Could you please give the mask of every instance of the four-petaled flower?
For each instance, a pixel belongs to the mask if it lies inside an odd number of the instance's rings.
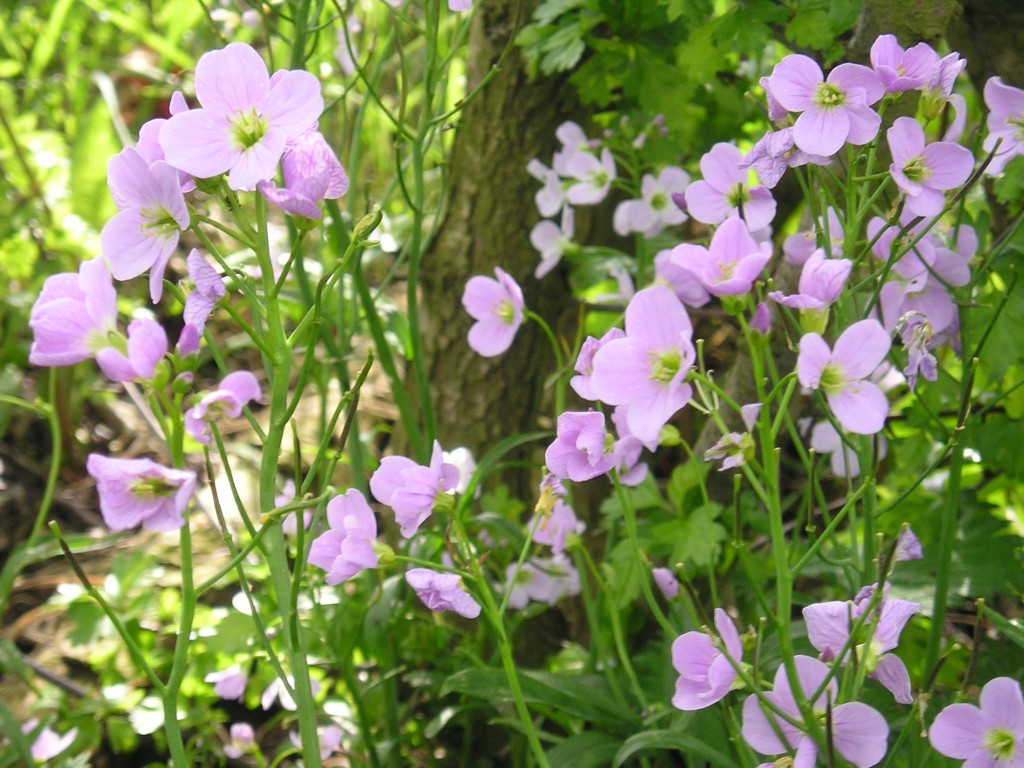
[[[1024,764],[1024,700],[1019,682],[1008,677],[998,677],[988,682],[981,691],[980,707],[965,703],[952,704],[939,713],[928,732],[929,740],[936,751],[948,757],[965,760],[964,768],[1018,768]]]
[[[924,131],[917,121],[909,117],[899,117],[886,134],[892,157],[890,172],[897,185],[906,195],[906,209],[916,216],[932,217],[941,213],[945,202],[944,192],[963,184],[969,177],[973,168],[973,157],[970,151],[954,143],[941,141],[926,145]]]
[[[684,306],[670,289],[657,285],[639,291],[630,302],[625,313],[625,337],[607,341],[594,355],[590,386],[596,398],[610,405],[625,406],[628,430],[643,442],[656,442],[662,428],[673,414],[687,404],[692,394],[692,386],[684,381],[696,355],[692,340],[692,326]]]
[[[708,224],[718,224],[730,217],[740,217],[745,221],[750,230],[757,231],[769,225],[774,217],[777,204],[768,188],[748,185],[749,172],[741,151],[732,144],[722,142],[717,144],[700,159],[700,167],[704,179],[691,183],[684,191],[688,212],[698,221]]]
[[[469,329],[468,344],[477,353],[488,358],[504,353],[509,347],[524,318],[525,301],[520,287],[510,275],[500,268],[495,267],[496,279],[477,275],[468,280],[462,299],[463,307],[477,322]]]
[[[201,107],[174,114],[160,129],[160,143],[169,164],[198,178],[209,178],[227,172],[229,186],[236,190],[254,190],[259,182],[272,177],[287,145],[315,126],[324,107],[319,82],[312,74],[302,71],[278,71],[271,78],[261,56],[249,45],[234,42],[223,49],[206,53],[198,61],[195,73],[195,91]]]
[[[886,396],[876,384],[866,380],[884,360],[889,351],[891,343],[889,335],[877,320],[867,319],[853,324],[841,334],[832,350],[818,333],[806,333],[800,341],[797,365],[797,377],[801,384],[814,390],[822,389],[834,415],[843,428],[856,434],[873,435],[883,428],[888,412],[888,402]]]
[[[739,634],[732,620],[723,609],[717,608],[714,613],[714,622],[720,638],[720,645],[707,633],[694,631],[683,634],[674,641],[672,647],[672,664],[679,674],[672,702],[676,708],[686,711],[703,709],[716,703],[728,694],[737,676],[735,665],[741,663],[743,650]]]
[[[371,477],[370,488],[374,496],[382,503],[393,508],[403,537],[410,538],[415,534],[419,526],[432,512],[437,501],[448,497],[448,491],[452,491],[459,482],[459,471],[456,466],[443,462],[441,445],[435,439],[429,466],[420,466],[407,457],[389,456],[382,459],[380,465]]]
[[[885,88],[879,76],[872,70],[864,66],[850,63],[841,64],[832,70],[826,79],[817,63],[806,55],[792,54],[781,60],[775,67],[768,81],[768,89],[780,105],[789,111],[801,113],[795,122],[793,136],[796,146],[812,155],[829,156],[834,154],[847,142],[857,145],[868,144],[877,134],[882,119],[869,107],[884,96]]]
[[[460,576],[455,573],[444,573],[425,568],[413,568],[406,572],[405,579],[428,609],[435,612],[452,611],[465,618],[474,619],[478,617],[481,611],[480,605],[464,587]]]
[[[349,489],[346,493],[335,497],[327,505],[327,516],[329,528],[312,543],[307,562],[328,572],[326,582],[332,585],[348,580],[364,569],[377,567],[379,557],[373,547],[377,534],[376,519],[365,498],[357,489]]]
[[[192,496],[196,483],[196,474],[189,470],[167,468],[148,459],[121,459],[92,454],[87,459],[87,471],[95,479],[99,498],[100,510],[105,523],[114,531],[125,530],[140,525],[149,530],[166,531],[179,529],[185,523],[183,514]]]

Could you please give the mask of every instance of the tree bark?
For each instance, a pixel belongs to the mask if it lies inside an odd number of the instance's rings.
[[[470,350],[465,339],[472,321],[459,302],[468,277],[477,274],[493,276],[494,267],[500,266],[522,286],[528,307],[571,334],[575,313],[565,279],[554,272],[538,282],[532,275],[539,257],[529,241],[530,229],[539,218],[533,199],[539,184],[524,170],[530,158],[549,160],[556,146],[555,128],[579,109],[566,77],[529,79],[518,48],[508,53],[498,73],[462,111],[450,160],[447,211],[426,257],[421,275],[423,331],[428,373],[434,392],[438,438],[447,449],[464,444],[478,457],[497,441],[514,433],[537,429],[545,379],[555,368],[549,343],[534,322],[524,325],[509,351],[495,358],[483,358]],[[467,90],[471,90],[495,65],[509,40],[536,5],[536,0],[511,4],[504,0],[485,0],[476,6],[467,62]],[[526,491],[527,481],[518,473],[504,477],[514,493]]]

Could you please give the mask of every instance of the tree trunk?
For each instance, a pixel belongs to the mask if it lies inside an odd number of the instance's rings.
[[[536,156],[548,162],[555,148],[555,128],[579,107],[564,77],[529,80],[518,49],[510,50],[497,74],[461,113],[450,161],[447,212],[423,264],[422,279],[422,325],[428,373],[433,388],[438,437],[445,449],[464,444],[479,458],[495,442],[514,433],[537,429],[545,379],[554,369],[554,359],[548,341],[534,322],[524,325],[509,351],[495,358],[483,358],[469,349],[466,339],[472,321],[459,302],[468,277],[478,274],[492,276],[497,265],[513,276],[522,287],[528,308],[570,332],[575,316],[564,279],[553,273],[540,282],[531,276],[540,258],[528,240],[531,228],[539,218],[533,199],[539,185],[525,170],[527,162]],[[507,43],[537,3],[533,0],[510,5],[506,0],[484,0],[476,6],[467,62],[467,90],[471,90],[494,67]],[[527,490],[526,478],[509,475],[513,494]]]

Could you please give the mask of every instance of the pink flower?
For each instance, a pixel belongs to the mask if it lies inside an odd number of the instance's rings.
[[[558,555],[563,552],[567,537],[571,534],[577,535],[585,531],[586,525],[583,521],[578,520],[572,508],[561,499],[556,499],[550,513],[542,515],[539,521],[535,518],[531,521],[530,526],[534,532],[533,539],[538,544],[550,546],[554,555]]]
[[[506,570],[506,589],[510,591],[508,602],[510,607],[518,609],[524,608],[530,601],[554,605],[561,599],[579,594],[580,588],[579,573],[564,554],[558,554],[551,558],[534,558],[524,563],[516,574],[516,564],[510,564]]]
[[[904,51],[894,34],[880,35],[873,44],[870,51],[870,60],[873,68],[880,78],[887,93],[903,92],[920,88],[927,83],[939,60],[938,54],[927,44],[922,42]]]
[[[245,692],[249,676],[236,665],[223,670],[213,672],[206,675],[205,682],[214,683],[214,692],[223,699],[241,701]]]
[[[231,418],[237,418],[241,415],[243,406],[261,398],[261,389],[255,376],[247,371],[237,371],[225,376],[217,389],[207,393],[191,408],[185,413],[185,428],[197,441],[205,445],[209,444],[211,437],[210,424],[223,414]]]
[[[128,325],[127,354],[112,346],[100,350],[96,356],[97,363],[107,377],[116,382],[128,382],[136,379],[149,380],[155,375],[157,366],[168,352],[168,342],[166,333],[157,321],[147,318],[138,318]]]
[[[814,425],[811,431],[809,446],[820,456],[828,455],[830,460],[830,467],[833,474],[838,477],[857,478],[860,473],[859,459],[856,451],[845,443],[842,436],[829,421],[823,421]],[[886,455],[887,445],[884,435],[879,435],[877,439],[878,458],[882,459]]]
[[[513,278],[499,267],[495,267],[496,279],[475,275],[467,283],[462,299],[466,311],[477,321],[470,329],[468,336],[469,346],[481,356],[492,357],[502,354],[508,349],[524,319],[525,302],[520,288]]]
[[[373,547],[377,534],[376,520],[362,493],[353,488],[331,500],[327,506],[328,530],[322,534],[312,543],[308,558],[309,563],[328,572],[326,579],[327,584],[335,585],[352,578],[363,569],[377,567],[378,556]]]
[[[131,279],[150,269],[150,294],[153,302],[157,303],[162,296],[164,271],[177,246],[181,231],[189,227],[190,217],[181,189],[177,171],[165,162],[158,161],[149,166],[136,149],[128,147],[112,158],[108,166],[108,183],[114,200],[120,211],[104,225],[100,235],[101,250],[114,278],[121,280]]]
[[[886,753],[889,728],[885,718],[870,706],[859,702],[851,702],[835,705],[839,686],[834,678],[822,686],[829,671],[825,664],[808,656],[797,655],[794,661],[803,698],[808,699],[817,691],[822,691],[810,704],[816,716],[824,722],[827,709],[831,707],[829,742],[840,756],[857,768],[870,768],[882,760]],[[809,768],[817,764],[818,747],[814,740],[801,728],[764,709],[756,696],[751,694],[743,704],[742,734],[749,745],[762,754],[776,755],[795,751],[794,767]],[[798,723],[802,717],[784,666],[780,666],[775,675],[773,691],[763,694],[776,707]]]
[[[217,303],[226,293],[223,279],[219,274],[196,249],[192,249],[187,258],[188,272],[195,288],[186,296],[182,315],[185,325],[180,335],[177,347],[179,354],[186,355],[198,351],[200,338],[203,332],[206,322]]]
[[[598,400],[592,389],[591,382],[593,371],[593,358],[597,351],[606,343],[611,340],[625,337],[624,333],[620,328],[612,327],[599,339],[589,336],[583,342],[574,367],[577,374],[570,379],[570,385],[581,398],[588,400]]]
[[[30,748],[31,757],[36,761],[45,762],[55,757],[68,749],[74,741],[78,733],[78,728],[72,728],[63,735],[60,735],[47,726],[43,726],[38,732]],[[40,722],[36,719],[30,719],[23,724],[21,730],[25,734],[30,734],[37,729]]]
[[[916,216],[936,216],[941,212],[945,203],[944,191],[960,186],[967,180],[973,169],[973,156],[969,150],[951,142],[936,142],[926,145],[924,131],[917,121],[909,117],[899,117],[887,132],[887,139],[892,156],[890,171],[899,188],[906,194],[906,208]]]
[[[232,723],[229,733],[230,741],[224,748],[224,755],[235,761],[256,748],[255,732],[251,725],[247,723]]]
[[[459,471],[454,465],[443,462],[440,444],[435,439],[429,467],[419,466],[409,458],[394,456],[384,457],[370,480],[370,488],[374,496],[382,503],[393,508],[403,536],[408,539],[415,534],[419,526],[431,513],[439,496],[453,490],[459,482]]]
[[[730,217],[740,217],[746,222],[750,230],[759,230],[769,225],[775,216],[776,202],[766,187],[751,187],[747,185],[748,174],[743,155],[733,144],[719,143],[701,158],[700,164],[703,180],[691,183],[685,190],[685,198],[690,215],[695,219],[707,224],[718,224]]]
[[[528,173],[543,184],[542,188],[535,193],[535,200],[539,213],[545,217],[552,217],[562,210],[565,203],[565,191],[563,187],[561,178],[555,170],[547,167],[539,159],[533,158],[527,165]]]
[[[861,626],[852,644],[857,647],[856,660],[867,669],[869,677],[875,678],[893,694],[897,702],[909,705],[912,701],[911,687],[908,671],[899,657],[887,652],[896,648],[903,629],[912,616],[920,610],[920,606],[915,603],[890,597],[886,594]],[[802,610],[809,641],[826,662],[836,659],[843,665],[848,664],[850,649],[846,646],[850,642],[853,626],[866,614],[877,586],[863,590],[854,601],[832,601],[808,605]]]
[[[262,181],[257,184],[257,190],[271,203],[288,213],[312,219],[320,219],[322,215],[319,204],[322,200],[340,198],[347,190],[349,182],[343,167],[321,133],[316,130],[309,130],[287,146],[282,162],[284,188],[279,188],[269,181]]]
[[[832,350],[818,333],[808,333],[801,338],[797,366],[797,376],[800,383],[809,388],[823,390],[830,408],[842,427],[857,434],[870,435],[882,431],[888,412],[888,401],[879,387],[867,379],[886,357],[891,344],[889,335],[877,320],[867,319],[853,324],[843,332]]]
[[[90,358],[110,343],[110,335],[116,333],[117,299],[110,275],[102,259],[94,259],[80,263],[78,273],[60,273],[47,278],[31,310],[29,324],[33,331],[33,338],[28,361],[37,366],[59,366],[70,365]]]
[[[332,724],[325,726],[318,726],[317,731],[320,750],[320,756],[321,760],[325,760],[339,750],[345,732],[337,725]],[[302,746],[301,736],[298,732],[290,731],[289,738],[295,747],[300,750]]]
[[[725,697],[731,689],[737,674],[732,662],[738,663],[742,660],[743,650],[739,634],[733,622],[722,608],[717,608],[714,613],[714,622],[728,657],[706,632],[688,632],[677,638],[672,645],[672,664],[679,674],[672,702],[676,708],[686,711],[703,709],[716,703]]]
[[[593,205],[602,201],[607,195],[612,183],[616,177],[616,165],[611,151],[605,147],[599,158],[590,152],[576,152],[566,163],[566,176],[575,180],[566,190],[566,198],[572,205]]]
[[[638,292],[628,304],[625,314],[625,337],[606,342],[594,355],[591,388],[598,399],[608,404],[626,406],[626,423],[630,432],[644,442],[656,442],[662,428],[671,416],[688,402],[693,388],[684,381],[696,355],[692,342],[692,326],[684,307],[668,288],[656,285]]]
[[[803,166],[807,164],[827,165],[831,158],[812,155],[801,150],[796,146],[792,126],[776,131],[769,131],[750,149],[740,166],[741,169],[753,169],[764,186],[770,189],[775,187],[788,168]]]
[[[460,576],[454,573],[443,573],[424,568],[415,568],[406,572],[405,579],[428,609],[436,612],[453,611],[465,618],[476,619],[482,611],[479,604],[464,587]]]
[[[160,130],[160,142],[169,164],[198,178],[208,178],[227,172],[229,187],[238,190],[253,190],[259,182],[272,177],[288,143],[314,127],[323,109],[319,83],[313,75],[300,71],[279,71],[271,78],[262,59],[252,47],[241,43],[232,43],[223,49],[206,53],[199,59],[195,74],[195,89],[201,108],[174,114]]]
[[[717,296],[742,295],[750,292],[771,257],[771,242],[757,244],[742,219],[732,217],[725,220],[715,231],[708,248],[687,243],[676,246],[672,253],[673,261],[692,273],[710,294]]]
[[[606,473],[616,464],[610,451],[609,436],[606,430],[604,414],[596,411],[581,412],[566,412],[558,416],[556,440],[546,449],[545,464],[552,474],[561,479],[570,479],[576,482],[582,482]]]
[[[193,494],[197,477],[193,471],[167,468],[148,459],[118,459],[92,454],[87,459],[87,471],[96,481],[100,507],[104,522],[114,531],[126,530],[141,525],[148,530],[167,531],[179,529],[185,523],[183,515]]]
[[[1019,768],[1024,762],[1024,699],[1019,682],[1009,677],[998,677],[985,684],[980,695],[980,707],[965,703],[952,704],[938,714],[928,732],[929,739],[934,749],[944,756],[965,761],[964,768]]]
[[[563,211],[560,227],[550,220],[542,220],[533,227],[530,234],[530,243],[540,252],[541,262],[537,265],[534,275],[539,279],[548,273],[560,262],[563,255],[578,248],[573,241],[574,229],[574,213],[572,207],[566,207]]]
[[[769,298],[788,307],[801,310],[824,310],[831,306],[838,298],[852,269],[852,262],[846,259],[826,259],[824,250],[818,248],[805,263],[801,275],[798,286],[798,295],[784,295],[778,291],[769,292]]]
[[[680,592],[680,585],[674,574],[670,569],[662,567],[657,567],[652,569],[652,576],[654,581],[662,593],[666,600],[673,600]]]
[[[999,77],[992,77],[986,83],[984,89],[984,100],[989,112],[987,120],[988,134],[983,144],[984,152],[991,152],[995,149],[996,154],[986,170],[989,175],[998,175],[1013,157],[1024,154],[1024,98],[1024,90],[1004,84]]]
[[[700,307],[710,302],[710,295],[696,275],[686,267],[683,256],[686,250],[677,253],[674,248],[660,251],[655,257],[655,282],[668,286],[684,304],[691,307]]]
[[[849,63],[841,64],[831,71],[826,81],[818,64],[808,56],[793,53],[781,60],[775,67],[769,79],[768,86],[774,98],[788,111],[801,113],[795,122],[793,136],[796,146],[810,154],[828,157],[834,154],[847,142],[857,145],[867,144],[876,136],[880,125],[880,117],[869,107],[884,96],[885,89],[878,75],[865,66]]]
[[[690,175],[680,168],[670,166],[663,169],[656,177],[651,174],[644,174],[641,184],[641,198],[637,200],[628,200],[619,204],[616,209],[613,222],[615,231],[620,235],[625,236],[632,232],[639,232],[650,238],[660,233],[665,227],[682,224],[688,216],[678,207],[672,203],[672,193],[684,193],[690,181]]]

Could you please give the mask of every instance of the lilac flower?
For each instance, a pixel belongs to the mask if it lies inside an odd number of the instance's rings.
[[[373,547],[377,534],[376,519],[362,494],[355,488],[333,498],[327,505],[327,516],[329,529],[312,542],[307,562],[328,572],[326,582],[332,586],[352,578],[364,568],[375,568],[378,564],[378,556]]]
[[[800,321],[804,330],[822,332],[827,328],[830,307],[839,297],[852,269],[852,262],[847,259],[826,259],[824,250],[818,248],[805,263],[799,281],[797,295],[784,295],[779,291],[768,292],[769,298],[792,309],[800,309]]]
[[[917,560],[923,559],[923,550],[920,542],[908,524],[904,524],[897,538],[893,558],[894,562]]]
[[[606,430],[604,414],[596,411],[581,412],[566,412],[558,416],[555,441],[546,449],[545,463],[549,471],[560,479],[570,479],[576,482],[582,482],[606,473],[615,465],[614,458],[610,453],[609,436]]]
[[[833,413],[844,429],[857,434],[870,435],[882,431],[888,412],[888,401],[879,387],[867,379],[886,357],[891,344],[888,333],[875,319],[867,319],[853,324],[842,333],[832,350],[818,333],[808,333],[801,338],[797,366],[797,377],[801,384],[812,389],[822,389]]]
[[[928,346],[928,335],[936,336],[954,325],[957,319],[957,308],[947,288],[926,273],[909,280],[891,280],[884,285],[879,295],[879,304],[884,325],[891,330],[913,328],[925,323],[921,330],[922,336],[918,341],[922,343],[921,352]]]
[[[705,461],[714,461],[723,460],[719,471],[725,471],[746,464],[748,460],[754,456],[755,450],[753,439],[749,433],[730,432],[725,434],[713,445],[704,452]]]
[[[193,471],[167,468],[148,459],[118,459],[92,454],[87,458],[87,470],[96,482],[101,512],[105,523],[115,532],[141,525],[148,530],[167,531],[179,529],[185,523],[183,515],[195,489],[196,475]]]
[[[696,356],[692,341],[692,326],[684,307],[669,289],[656,285],[640,291],[631,300],[625,312],[625,337],[608,341],[594,354],[591,390],[603,403],[626,406],[626,422],[630,432],[644,442],[656,441],[661,430],[671,416],[688,402],[693,388],[683,381]]]
[[[337,725],[332,724],[325,726],[318,726],[317,729],[321,760],[325,760],[339,750],[345,732]],[[289,731],[289,738],[293,745],[300,751],[302,747],[301,733],[294,731]]]
[[[857,768],[870,768],[882,760],[886,752],[889,727],[884,717],[868,705],[858,702],[834,705],[838,692],[838,684],[833,678],[822,688],[829,671],[825,664],[808,656],[796,655],[794,661],[803,698],[808,699],[818,690],[822,693],[810,703],[815,715],[824,722],[827,711],[831,707],[829,740],[836,752],[845,760]],[[743,737],[752,748],[763,754],[774,755],[795,751],[794,767],[809,768],[817,764],[818,747],[814,740],[804,731],[773,713],[766,713],[756,695],[751,695],[744,702],[742,728]],[[795,721],[801,721],[802,717],[784,666],[780,666],[775,675],[773,691],[762,694],[776,707]]]
[[[46,725],[39,730],[30,748],[30,752],[34,761],[45,762],[55,757],[68,749],[74,741],[78,733],[78,728],[72,728],[64,734],[60,735]],[[25,722],[21,728],[22,733],[31,734],[39,726],[39,721],[33,718]]]
[[[939,60],[937,53],[927,44],[922,42],[906,50],[900,46],[895,35],[887,34],[878,37],[871,47],[870,54],[871,65],[880,78],[887,93],[895,93],[918,89],[927,83]]]
[[[586,528],[586,524],[582,521],[578,520],[572,508],[561,499],[556,499],[550,514],[541,514],[539,522],[535,517],[529,525],[533,531],[533,541],[539,544],[550,546],[554,555],[558,555],[562,553],[565,547],[567,537],[571,534],[579,536]]]
[[[829,455],[831,471],[837,477],[857,478],[861,471],[857,452],[846,444],[840,434],[830,422],[823,421],[814,425],[810,437],[810,448],[820,455]],[[877,448],[879,460],[886,455],[887,445],[884,435],[879,435],[877,439]]]
[[[454,465],[443,463],[441,445],[434,440],[430,466],[424,467],[416,464],[410,458],[395,456],[384,457],[370,480],[370,488],[374,496],[382,503],[393,508],[403,537],[410,538],[415,534],[419,526],[431,513],[440,496],[454,489],[459,480],[459,471]]]
[[[682,224],[688,215],[672,203],[671,194],[676,193],[683,193],[690,181],[690,175],[680,168],[670,166],[663,169],[656,177],[651,174],[644,174],[641,184],[641,198],[637,200],[627,200],[618,205],[614,214],[613,227],[618,234],[624,236],[632,232],[641,232],[648,238],[654,237],[666,227]]]
[[[966,66],[966,61],[960,58],[958,52],[953,52],[938,60],[932,69],[922,89],[920,108],[926,119],[931,120],[937,118],[948,101],[954,101],[955,96],[952,92],[956,79]]]
[[[962,760],[965,768],[1017,768],[1024,763],[1024,699],[1019,682],[1008,677],[999,677],[987,682],[980,693],[980,707],[965,703],[952,704],[938,714],[928,732],[929,739],[934,749],[944,756]]]
[[[593,358],[597,351],[609,341],[624,338],[625,334],[620,328],[612,327],[599,340],[589,335],[582,345],[574,367],[577,375],[572,377],[569,382],[573,389],[581,398],[594,401],[598,399],[592,388],[591,383],[593,372]]]
[[[824,226],[819,222],[809,230],[796,233],[787,237],[783,244],[783,250],[786,262],[795,265],[803,265],[818,247],[819,236],[822,241],[822,247],[825,247],[824,238]],[[830,206],[826,210],[828,248],[831,256],[836,257],[842,255],[844,231],[842,223],[834,209]]]
[[[562,146],[554,155],[552,165],[556,174],[562,177],[568,177],[573,175],[569,170],[569,161],[579,153],[589,154],[593,148],[593,144],[579,125],[572,121],[566,121],[557,128],[555,133]]]
[[[190,216],[182,193],[177,171],[165,162],[158,161],[149,166],[136,149],[128,147],[112,158],[108,166],[108,183],[119,212],[103,226],[100,236],[101,250],[114,278],[121,280],[131,279],[150,269],[150,293],[153,303],[157,303],[162,296],[164,271],[177,246],[181,230],[188,229]]]
[[[463,586],[461,577],[454,573],[443,573],[424,568],[415,568],[406,572],[405,579],[428,609],[435,612],[452,611],[468,619],[477,618],[481,611],[480,605]]]
[[[720,638],[720,645],[716,643],[708,633],[695,631],[687,632],[676,639],[672,646],[672,664],[679,674],[672,703],[678,709],[688,711],[703,709],[716,703],[725,697],[731,690],[737,674],[733,663],[739,664],[742,660],[743,650],[739,634],[733,622],[722,608],[716,608],[714,614],[714,623]]]
[[[288,213],[312,219],[319,219],[323,216],[318,203],[323,200],[340,198],[348,190],[349,180],[341,164],[321,133],[316,130],[309,130],[289,144],[282,159],[283,188],[279,188],[269,181],[261,181],[256,185],[259,192],[270,202]]]
[[[187,258],[188,273],[195,287],[186,297],[183,312],[183,319],[185,324],[177,345],[178,352],[184,356],[199,350],[199,340],[204,330],[206,322],[217,303],[226,293],[223,279],[219,274],[206,260],[197,249],[192,249]]]
[[[867,144],[876,136],[880,125],[880,116],[869,108],[884,95],[885,90],[878,75],[865,66],[849,63],[841,64],[832,70],[826,80],[817,63],[807,56],[794,53],[781,60],[775,67],[769,79],[769,88],[774,98],[788,111],[801,113],[794,125],[794,141],[799,148],[813,155],[832,156],[847,142],[857,145]]]
[[[108,345],[110,335],[116,333],[117,299],[110,274],[101,258],[81,262],[77,273],[60,273],[47,278],[31,310],[29,324],[33,331],[33,338],[28,361],[34,365],[49,367],[69,365],[86,360]]]
[[[652,568],[652,578],[665,598],[670,601],[677,597],[680,592],[681,587],[673,572],[668,568],[660,567]]]
[[[579,594],[580,588],[579,574],[563,553],[549,559],[541,558],[534,558],[524,563],[517,574],[513,563],[506,569],[506,589],[511,590],[508,600],[510,606],[517,609],[525,607],[531,601],[554,605],[561,599]]]
[[[256,748],[255,732],[251,725],[247,723],[233,723],[230,727],[229,733],[230,743],[224,746],[224,752],[225,756],[233,760],[237,760]]]
[[[809,164],[826,165],[830,162],[830,158],[806,153],[796,146],[792,126],[776,131],[769,131],[750,149],[740,166],[741,169],[753,169],[764,187],[771,189],[775,187],[788,168],[798,167]]]
[[[740,295],[749,293],[771,257],[771,243],[757,244],[742,219],[733,217],[724,221],[715,232],[708,248],[686,243],[673,248],[673,259],[696,276],[709,293],[716,296]]]
[[[874,606],[855,636],[851,648],[847,648],[855,624],[864,617],[869,608],[877,585],[861,592],[854,601],[832,601],[808,605],[802,610],[809,641],[821,654],[825,661],[838,660],[843,666],[849,662],[849,654],[855,652],[858,663],[864,665],[870,677],[877,679],[891,692],[898,703],[910,704],[912,699],[909,675],[903,662],[896,655],[888,653],[898,645],[900,634],[911,617],[921,609],[917,603],[889,597],[887,587],[879,604]]]
[[[153,378],[158,364],[168,352],[168,340],[163,328],[157,321],[147,318],[138,318],[128,325],[127,354],[114,347],[107,347],[99,351],[96,356],[97,363],[107,377],[116,382],[125,382],[137,379],[146,380]]]
[[[477,463],[472,453],[468,448],[460,446],[450,451],[442,451],[442,462],[455,466],[458,471],[459,480],[453,490],[457,493],[461,494],[466,492],[477,468]],[[475,491],[475,495],[479,495],[482,490],[478,486]]]
[[[195,89],[201,108],[174,114],[160,130],[160,143],[170,164],[199,178],[208,178],[227,172],[229,187],[238,190],[253,190],[259,182],[272,177],[288,143],[314,127],[323,109],[319,83],[313,75],[300,71],[279,71],[271,78],[261,57],[251,46],[233,42],[223,49],[206,53],[199,59],[195,74]]]
[[[903,373],[911,390],[915,389],[918,375],[922,375],[928,381],[937,381],[937,358],[929,351],[934,339],[932,326],[927,317],[918,312],[911,311],[901,317],[896,325],[908,357],[908,361]]]
[[[278,677],[274,678],[261,695],[261,707],[265,710],[269,710],[274,704],[274,700],[278,701],[283,709],[293,712],[297,710],[297,705],[289,690],[294,690],[295,682],[291,675],[287,675],[287,683]],[[312,695],[316,697],[322,684],[314,678],[309,680]]]
[[[924,131],[917,121],[909,117],[899,117],[887,132],[886,136],[893,159],[889,169],[899,188],[906,194],[906,208],[916,216],[936,216],[941,212],[945,203],[944,191],[957,187],[964,183],[970,175],[973,168],[973,155],[965,148],[951,142],[936,142],[926,145]]]
[[[565,205],[565,190],[560,176],[555,170],[546,166],[538,159],[534,158],[527,165],[527,170],[529,174],[542,183],[542,187],[535,195],[535,203],[540,214],[545,217],[554,217]]]
[[[512,277],[498,266],[495,270],[496,279],[475,275],[467,283],[462,299],[463,306],[477,322],[469,329],[468,340],[469,346],[481,356],[491,357],[503,354],[509,347],[524,318],[525,303],[521,289]]]
[[[165,161],[164,151],[159,142],[159,134],[163,125],[167,122],[167,118],[154,118],[143,124],[140,129],[138,141],[135,148],[142,157],[150,166],[159,161]],[[180,91],[175,91],[169,101],[168,111],[171,116],[188,110],[188,105]],[[181,170],[177,171],[180,188],[183,193],[188,193],[194,190],[196,185],[192,176]]]
[[[237,371],[225,376],[217,389],[207,393],[191,408],[185,413],[185,429],[199,442],[207,446],[211,439],[211,423],[222,415],[232,418],[237,418],[241,415],[243,406],[261,398],[261,391],[259,383],[254,375],[247,371]]]
[[[991,175],[997,175],[1002,172],[1009,160],[1018,155],[1024,154],[1024,90],[1004,84],[999,77],[991,77],[984,86],[984,100],[989,112],[987,119],[988,134],[982,146],[985,152],[997,152],[985,171]]]
[[[700,164],[703,180],[693,182],[686,188],[685,195],[688,211],[693,218],[707,224],[718,224],[730,217],[741,217],[747,224],[750,230],[758,230],[770,224],[775,214],[776,204],[769,190],[763,187],[751,187],[747,185],[748,172],[744,164],[743,154],[734,145],[722,142],[717,144],[701,158]]]
[[[615,162],[611,151],[606,148],[601,153],[600,158],[589,152],[577,152],[566,162],[565,175],[575,181],[566,189],[566,200],[573,205],[593,205],[602,201],[606,196],[617,174]]]
[[[214,684],[214,692],[223,699],[241,701],[245,692],[249,676],[236,665],[207,674],[204,680]]]
[[[542,220],[533,227],[530,234],[530,243],[541,253],[541,261],[536,268],[534,274],[536,278],[540,279],[549,272],[560,262],[563,255],[579,248],[573,241],[574,229],[574,213],[572,207],[566,207],[563,211],[562,219],[560,227],[550,220]]]
[[[450,11],[459,12],[471,10],[472,6],[472,0],[448,0],[448,7]]]
[[[655,257],[655,282],[668,286],[684,304],[691,307],[700,307],[710,302],[710,295],[701,282],[693,272],[685,266],[683,257],[684,251],[677,253],[674,248],[660,251]]]
[[[767,335],[770,331],[771,327],[771,312],[765,302],[759,302],[756,307],[754,313],[749,322],[749,327],[754,331],[763,335]]]

